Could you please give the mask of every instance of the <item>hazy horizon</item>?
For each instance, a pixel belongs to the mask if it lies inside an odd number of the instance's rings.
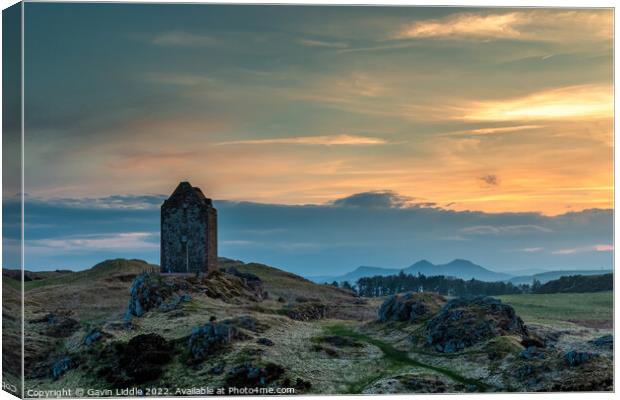
[[[289,205],[213,200],[218,212],[219,256],[267,264],[306,276],[340,275],[363,265],[387,268],[403,268],[423,258],[437,264],[446,263],[457,258],[466,259],[494,271],[507,273],[527,269],[557,270],[562,269],[610,269],[613,265],[613,210],[594,209],[548,217],[539,213],[491,213],[448,210],[432,204],[417,201],[388,191],[376,191],[356,194],[317,205]],[[34,270],[67,268],[84,269],[109,258],[139,258],[155,264],[159,264],[159,207],[167,195],[116,196],[102,198],[26,199],[26,268]],[[17,202],[5,202],[5,215],[11,220],[11,214],[19,211]],[[5,231],[6,244],[16,245],[19,231]]]

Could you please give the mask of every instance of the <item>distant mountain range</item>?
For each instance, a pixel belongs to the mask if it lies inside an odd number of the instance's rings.
[[[461,259],[456,259],[446,264],[435,265],[426,260],[421,260],[406,268],[403,271],[408,274],[422,274],[428,276],[435,276],[440,275],[458,278],[466,280],[475,279],[485,281],[502,281],[510,278],[511,276],[507,274],[492,271],[485,268],[470,261]]]
[[[574,275],[593,275],[611,273],[611,270],[564,270],[536,273],[537,274],[515,276],[505,273],[495,272],[467,260],[460,259],[456,259],[448,263],[436,265],[426,260],[421,260],[405,268],[400,269],[394,268],[387,268],[367,266],[361,266],[352,271],[342,275],[336,276],[322,276],[308,277],[308,279],[318,283],[330,283],[334,281],[341,282],[347,281],[352,284],[361,278],[365,277],[394,275],[398,274],[402,271],[407,274],[422,274],[428,276],[436,276],[440,275],[458,278],[466,280],[473,279],[490,282],[497,281],[505,281],[510,282],[516,285],[521,284],[531,284],[535,279],[543,283],[565,276]]]

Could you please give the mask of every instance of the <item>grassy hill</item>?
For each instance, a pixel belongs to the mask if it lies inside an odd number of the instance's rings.
[[[361,298],[346,290],[314,282],[271,266],[221,258],[219,262],[220,271],[206,277],[159,275],[157,266],[138,260],[107,260],[85,271],[56,274],[26,282],[26,323],[25,352],[28,388],[53,389],[68,387],[110,387],[109,377],[118,376],[119,360],[127,350],[137,357],[145,351],[131,347],[152,335],[165,343],[168,360],[156,379],[145,383],[165,387],[221,386],[242,367],[263,368],[276,364],[281,386],[297,385],[301,393],[412,393],[438,389],[461,392],[469,390],[532,390],[526,382],[509,374],[523,363],[517,354],[524,349],[517,338],[498,338],[457,354],[438,354],[424,344],[424,326],[418,323],[377,323],[377,312],[384,298]],[[562,336],[552,360],[560,360],[563,346],[580,344],[609,332],[613,301],[611,292],[586,294],[575,301],[574,294],[501,296],[537,331],[536,323],[550,331],[561,326]],[[136,277],[143,271],[153,272],[148,276],[161,288],[173,288],[166,301],[182,294],[188,298],[170,308],[154,307],[128,321],[124,317],[130,297],[129,288]],[[188,337],[210,322],[235,324],[241,333],[235,340],[197,364],[188,364]],[[5,313],[19,312],[19,294],[10,279],[4,279]],[[5,317],[4,341],[19,343],[19,321]],[[250,297],[242,274],[252,274],[260,279],[263,298]],[[489,363],[489,350],[505,343],[507,347],[502,350],[505,364]],[[54,380],[51,372],[65,356],[76,362]],[[92,346],[85,345],[85,339],[93,329],[101,332],[101,339]],[[607,376],[608,358],[602,358],[598,371]],[[4,352],[5,365],[20,354]],[[305,313],[321,306],[318,318]],[[579,371],[568,371],[575,376]]]

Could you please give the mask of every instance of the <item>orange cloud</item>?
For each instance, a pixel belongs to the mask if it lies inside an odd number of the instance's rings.
[[[385,140],[380,138],[351,135],[341,134],[343,135],[315,136],[308,136],[285,138],[259,139],[231,141],[218,143],[218,145],[257,145],[272,144],[305,145],[323,145],[327,146],[340,145],[375,145],[388,144]]]
[[[492,14],[486,13],[459,13],[450,15],[445,18],[419,21],[401,28],[394,36],[398,39],[418,39],[433,38],[456,39],[504,39],[533,40],[563,42],[570,39],[574,41],[582,41],[606,39],[611,40],[613,36],[613,12],[609,10],[583,10],[559,12],[555,10],[551,10],[542,10],[509,12]]]
[[[597,245],[574,247],[576,248],[570,248],[557,250],[552,252],[552,254],[563,255],[568,255],[577,253],[588,252],[611,252],[614,250],[614,246],[609,244],[595,244]]]
[[[522,13],[514,13],[483,15],[468,13],[459,14],[447,17],[442,19],[417,22],[401,31],[397,36],[399,38],[418,38],[451,37],[457,36],[466,37],[518,37],[520,32],[515,28],[522,23]]]
[[[514,126],[508,126],[496,127],[482,128],[462,130],[450,132],[442,135],[444,136],[457,135],[489,135],[505,133],[527,130],[543,128],[543,125],[518,125]]]
[[[582,119],[609,118],[613,117],[613,91],[611,87],[606,85],[578,85],[574,86],[546,90],[511,99],[473,102],[465,107],[460,118],[465,120],[480,121],[491,121],[546,120],[578,118]]]

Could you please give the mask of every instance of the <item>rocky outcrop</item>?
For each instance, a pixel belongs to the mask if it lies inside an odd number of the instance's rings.
[[[266,298],[266,293],[263,289],[262,281],[255,275],[247,273],[242,273],[233,268],[233,273],[228,272],[216,271],[210,273],[208,277],[198,282],[196,289],[200,291],[209,297],[220,299],[224,301],[233,303],[238,302],[243,299],[258,302]]]
[[[260,278],[253,274],[239,271],[236,267],[231,267],[226,270],[227,273],[235,276],[243,280],[245,286],[247,287],[259,297],[262,298],[266,298],[265,293],[263,289],[263,284]]]
[[[144,272],[138,275],[131,284],[130,291],[130,297],[127,308],[126,315],[126,319],[130,320],[132,316],[141,317],[150,310],[160,307],[167,298],[171,297],[174,293],[182,288],[181,286],[172,281],[164,280],[161,276]],[[189,285],[184,285],[183,289],[187,289]]]
[[[258,338],[256,342],[261,345],[266,346],[274,346],[275,343],[271,340],[267,338]]]
[[[438,314],[427,322],[425,332],[427,345],[431,346],[439,352],[452,353],[476,344],[498,336],[510,335],[527,336],[527,329],[521,318],[517,316],[513,308],[497,299],[489,297],[474,297],[472,298],[460,298],[449,301]]]
[[[166,312],[174,310],[179,308],[183,302],[188,302],[193,298],[188,294],[181,294],[183,295],[174,294],[171,299],[161,304],[158,308],[161,311]]]
[[[126,325],[130,323],[132,317],[141,317],[147,312],[154,310],[166,312],[180,308],[183,303],[190,301],[192,297],[189,293],[201,293],[209,297],[219,299],[231,303],[237,303],[243,300],[260,301],[266,296],[262,286],[262,281],[255,275],[233,270],[233,273],[225,273],[218,271],[211,272],[208,277],[182,276],[167,276],[151,273],[141,273],[133,281],[130,287],[130,296],[125,316]]]
[[[204,361],[208,356],[217,352],[228,346],[233,340],[240,337],[240,333],[234,326],[224,323],[210,322],[202,326],[193,328],[192,332],[188,340],[189,359],[190,363],[198,363]]]
[[[82,340],[82,344],[86,346],[89,346],[96,342],[100,341],[104,338],[104,334],[101,330],[97,328],[92,328],[94,329],[89,330],[83,338]]]
[[[397,321],[405,321],[415,323],[428,319],[432,315],[439,311],[446,301],[444,297],[438,294],[432,293],[414,293],[410,292],[402,295],[392,295],[383,303],[378,312],[378,318],[380,322]]]

